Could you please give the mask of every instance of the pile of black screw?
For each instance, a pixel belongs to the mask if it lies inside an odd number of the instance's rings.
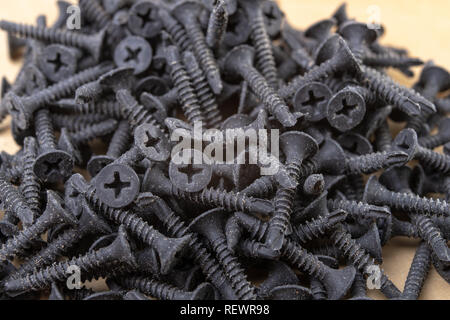
[[[25,57],[23,66],[13,85],[3,78],[0,117],[12,116],[11,133],[22,149],[14,155],[0,153],[0,201],[5,214],[0,222],[1,296],[5,299],[38,299],[44,291],[53,299],[260,299],[367,299],[366,286],[375,285],[390,299],[417,299],[432,263],[444,280],[450,282],[450,205],[439,196],[450,198],[450,144],[441,154],[432,150],[450,141],[450,125],[446,115],[450,110],[450,74],[430,61],[423,67],[418,83],[411,89],[396,83],[385,72],[392,67],[411,78],[411,67],[422,64],[421,60],[409,57],[405,50],[383,45],[378,41],[385,29],[374,29],[347,16],[344,4],[330,18],[318,22],[302,32],[290,26],[274,0],[146,0],[80,0],[81,30],[67,30],[69,4],[59,0],[60,17],[49,27],[44,16],[39,16],[36,27],[0,20],[0,29],[7,32],[11,58]],[[260,176],[260,164],[204,164],[176,165],[170,158],[174,144],[169,138],[178,128],[189,134],[195,123],[201,121],[207,128],[276,129],[280,131],[281,166],[275,175]],[[402,236],[421,239],[402,293],[377,266],[382,262],[381,248],[392,238]],[[77,269],[82,282],[105,277],[109,290],[105,292],[68,288],[68,277]],[[391,133],[392,122],[406,122],[406,128],[394,137]]]

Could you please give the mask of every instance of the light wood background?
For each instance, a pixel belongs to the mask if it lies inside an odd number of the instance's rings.
[[[432,59],[438,64],[450,69],[450,2],[446,0],[347,0],[349,16],[368,23],[370,15],[367,10],[372,5],[378,6],[381,14],[381,22],[386,28],[386,34],[383,43],[408,48],[411,55],[419,57],[426,61]],[[338,0],[278,0],[288,19],[293,25],[302,29],[320,19],[328,18],[342,1]],[[408,273],[409,267],[414,255],[418,242],[407,239],[398,238],[391,241],[383,250],[384,262],[382,266],[388,275],[397,286],[402,289]],[[6,19],[19,22],[34,23],[39,14],[47,15],[49,24],[54,20],[57,13],[55,0],[1,0],[0,5],[0,19]],[[429,275],[422,292],[421,299],[450,299],[450,286],[443,280],[439,276],[433,267]],[[12,63],[8,59],[5,33],[0,32],[0,76],[6,76],[10,81],[14,80],[20,66],[20,62]],[[0,149],[12,153],[18,150],[18,146],[14,142],[9,133],[9,125],[6,121],[0,128]],[[406,84],[411,84],[413,80],[404,78],[395,73],[396,80]],[[369,294],[376,299],[384,299],[380,293],[374,291]]]

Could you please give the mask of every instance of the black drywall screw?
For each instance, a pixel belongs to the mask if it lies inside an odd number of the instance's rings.
[[[147,170],[144,180],[142,188],[143,191],[149,191],[155,194],[165,196],[173,196],[177,198],[186,200],[190,202],[207,206],[220,207],[230,212],[241,211],[247,213],[261,214],[268,217],[273,211],[273,206],[269,201],[255,198],[248,197],[239,193],[229,192],[222,190],[218,190],[213,188],[205,189],[200,192],[192,193],[181,191],[166,178],[159,168],[155,167]]]
[[[121,110],[120,104],[116,101],[107,99],[103,99],[95,102],[77,104],[75,100],[71,99],[63,99],[56,102],[55,105],[63,110],[68,110],[76,112],[77,114],[93,116],[91,115],[96,114],[102,115],[116,119],[121,119],[123,116]],[[56,117],[53,117],[54,122]]]
[[[20,129],[24,129],[28,128],[34,112],[45,105],[69,95],[83,84],[93,80],[111,69],[111,65],[107,62],[89,69],[85,70],[69,78],[26,97],[19,97],[13,93],[8,93],[5,98],[7,101],[7,107],[14,120]]]
[[[72,156],[65,152],[57,149],[53,127],[50,117],[50,112],[46,109],[41,109],[36,113],[35,120],[35,124],[37,139],[39,143],[40,149],[39,155],[35,162],[33,170],[37,177],[38,177],[43,181],[53,183],[70,176],[73,166],[73,161]]]
[[[418,82],[415,86],[416,89],[420,90],[420,91],[424,97],[431,101],[433,101],[438,93],[446,90],[450,88],[450,73],[443,68],[435,65],[431,62],[428,62],[425,66],[422,71]]]
[[[324,191],[325,186],[325,182],[324,178],[322,174],[314,174],[312,175],[311,175],[307,178],[306,179],[303,185],[303,192],[308,195],[317,195],[317,196],[323,193]]]
[[[186,31],[172,16],[168,11],[163,8],[159,8],[159,14],[165,30],[170,34],[171,38],[181,51],[190,50],[190,52],[193,48],[189,38],[188,37]]]
[[[220,47],[227,28],[228,22],[228,13],[226,5],[228,4],[223,0],[218,0],[215,4],[211,12],[208,24],[208,28],[206,34],[206,42],[211,49],[216,50]]]
[[[97,251],[91,252],[68,261],[57,263],[44,269],[41,269],[32,274],[29,274],[24,277],[9,280],[4,283],[4,287],[8,294],[13,295],[24,292],[33,291],[38,291],[50,286],[53,281],[64,281],[67,277],[67,271],[69,267],[74,265],[80,268],[82,272],[86,277],[94,271],[103,274],[107,274],[107,266],[113,263],[116,265],[120,264],[132,268],[136,266],[135,258],[131,250],[127,234],[122,227],[115,241],[110,246],[101,249]]]
[[[420,115],[420,111],[432,113],[436,111],[435,105],[421,96],[417,92],[413,92],[406,88],[396,83],[388,77],[373,68],[362,66],[362,73],[360,83],[373,92],[387,103],[393,105],[403,112],[412,117]]]
[[[51,43],[57,43],[69,46],[83,49],[90,53],[94,57],[96,61],[99,61],[102,52],[105,35],[104,29],[96,34],[88,35],[82,34],[77,32],[61,30],[51,28],[39,27],[35,27],[28,25],[15,23],[3,20],[0,20],[0,29],[7,31],[9,33],[16,34],[22,37],[38,40]]]
[[[377,205],[386,205],[392,208],[409,212],[414,212],[418,214],[429,215],[437,215],[450,216],[450,208],[447,202],[430,198],[421,197],[417,195],[390,191],[380,184],[377,180],[375,176],[371,176],[366,184],[365,197],[365,201],[369,203],[373,203]]]
[[[301,132],[294,131],[285,133],[280,136],[280,141],[281,147],[286,157],[285,169],[288,176],[291,178],[294,185],[295,186],[299,183],[300,175],[300,167],[303,160],[311,157],[317,152],[319,147],[314,139],[310,136]],[[275,251],[280,249],[284,241],[285,234],[290,224],[289,222],[292,211],[294,197],[296,192],[295,187],[285,187],[286,183],[281,183],[281,187],[277,191],[274,201],[274,213],[270,220],[266,240],[266,245]]]
[[[206,42],[205,36],[197,19],[203,6],[200,2],[185,0],[176,3],[171,12],[184,27],[187,32],[187,36],[191,39],[192,49],[206,75],[209,84],[215,94],[219,94],[223,91],[223,86],[220,74],[219,68],[213,55]]]
[[[364,274],[368,272],[368,267],[374,265],[374,259],[352,238],[350,234],[345,231],[342,226],[338,226],[332,235],[331,238],[334,244],[344,255],[358,270]],[[402,293],[395,286],[387,277],[380,268],[381,274],[381,291],[389,298],[399,297]]]
[[[86,198],[88,202],[92,207],[110,220],[118,224],[123,224],[127,230],[139,239],[157,251],[160,260],[161,268],[161,273],[164,274],[171,270],[171,269],[177,261],[177,258],[181,252],[184,252],[186,246],[190,240],[190,234],[177,239],[170,239],[164,236],[135,214],[125,210],[111,208],[102,203],[96,194],[95,188],[91,185],[87,183],[81,175],[76,174],[72,177],[70,182],[76,190]]]
[[[267,270],[268,274],[267,278],[257,287],[257,291],[258,297],[263,298],[268,298],[269,294],[274,288],[285,285],[299,285],[299,280],[297,276],[293,270],[289,266],[282,262],[278,261],[270,261],[267,266]]]
[[[141,36],[145,38],[152,38],[156,36],[160,33],[163,26],[163,23],[160,18],[158,12],[159,10],[157,4],[149,1],[141,2],[137,2],[130,8],[128,22],[128,28],[136,35]]]
[[[62,208],[62,201],[57,194],[51,191],[47,191],[47,207],[43,214],[29,227],[7,241],[0,249],[0,260],[5,260],[18,254],[29,247],[30,243],[51,227],[51,226],[63,223],[68,224],[75,225],[77,221],[74,215]]]
[[[232,78],[243,78],[249,85],[253,91],[264,104],[269,113],[270,113],[276,117],[278,121],[286,127],[290,127],[294,126],[298,119],[304,116],[300,113],[294,114],[290,112],[289,108],[279,95],[269,85],[262,75],[253,66],[253,60],[255,51],[252,47],[245,45],[241,45],[228,52],[223,61],[224,71],[226,75]]]
[[[111,21],[111,17],[109,15],[100,4],[99,1],[80,0],[79,5],[83,15],[85,15],[86,19],[93,22],[102,29],[107,27]]]
[[[391,214],[389,208],[376,206],[361,202],[354,201],[342,199],[328,199],[328,207],[332,210],[346,210],[353,218],[360,219],[377,219],[381,218],[381,219],[389,217]]]
[[[425,242],[422,242],[417,249],[409,270],[407,278],[401,298],[408,300],[417,300],[419,296],[423,286],[424,282],[429,271],[431,266],[431,252],[428,246]]]
[[[75,244],[79,242],[88,235],[93,235],[110,234],[112,231],[111,227],[88,206],[84,199],[82,202],[82,213],[76,225],[65,230],[54,239],[43,249],[31,257],[27,261],[23,263],[18,271],[18,273],[22,275],[33,272],[35,270],[51,265],[57,258],[62,256],[72,248]]]
[[[87,165],[87,169],[92,177],[96,176],[104,167],[110,164],[123,154],[127,150],[130,139],[130,129],[129,125],[127,121],[121,121],[118,126],[108,146],[108,149],[106,155],[101,155],[93,156],[89,161]]]
[[[79,164],[83,163],[82,151],[80,150],[80,146],[84,145],[90,141],[97,138],[105,136],[113,132],[117,127],[117,120],[111,119],[85,127],[81,130],[74,132],[70,132],[64,128],[61,129],[61,134],[58,143],[59,150],[63,150],[72,155],[74,159],[75,163]]]
[[[253,285],[248,281],[245,273],[237,259],[229,249],[227,244],[227,240],[223,228],[225,222],[223,210],[219,208],[208,211],[199,216],[191,222],[188,228],[193,231],[199,233],[207,238],[216,256],[230,280],[231,284],[236,291],[236,294],[239,299],[246,300],[256,300],[257,297]]]
[[[364,64],[371,67],[391,67],[399,69],[401,72],[404,68],[408,68],[414,66],[418,66],[423,64],[422,59],[407,57],[394,52],[375,53],[371,51],[365,51],[362,59]]]
[[[38,150],[37,149],[37,140],[33,137],[26,137],[24,141],[23,169],[22,180],[20,187],[22,193],[24,198],[33,212],[35,217],[39,215],[40,211],[41,203],[41,198],[40,194],[41,190],[41,186],[40,182],[35,174],[33,170],[34,164],[36,160]]]
[[[413,159],[417,159],[423,164],[428,167],[430,167],[439,172],[445,174],[450,172],[450,157],[446,155],[435,152],[429,149],[423,147],[419,145],[417,136],[416,132],[412,129],[403,129],[397,136],[394,140],[393,143],[392,149],[405,152],[408,156],[408,161]]]
[[[3,175],[0,175],[0,197],[3,208],[7,211],[13,213],[16,217],[20,219],[25,226],[29,226],[32,225],[34,218],[33,212],[26,202],[23,196],[11,183],[7,181]]]
[[[235,297],[232,289],[225,277],[225,275],[218,265],[217,261],[209,252],[203,244],[196,233],[190,233],[187,226],[180,217],[179,217],[172,211],[164,200],[150,193],[142,193],[136,202],[143,204],[145,208],[149,208],[167,228],[167,230],[172,237],[180,238],[190,234],[192,236],[188,246],[189,248],[190,254],[194,260],[201,268],[207,279],[217,287],[226,299],[234,299]]]
[[[189,51],[185,51],[183,54],[183,60],[186,70],[190,77],[191,81],[199,102],[201,106],[201,110],[204,118],[208,127],[213,128],[218,127],[223,120],[216,100],[215,96],[211,90],[196,60],[194,55]]]
[[[327,116],[327,105],[332,95],[330,89],[325,85],[321,83],[317,82],[312,82],[306,84],[298,89],[293,99],[294,110],[305,114],[305,120],[313,122],[319,121],[323,119]]]
[[[153,55],[153,50],[151,46],[148,41],[141,37],[135,36],[128,36],[121,41],[117,46],[114,51],[114,61],[116,65],[120,68],[132,68],[134,71],[134,75],[139,75],[146,71],[150,66],[152,61]]]
[[[374,299],[369,298],[366,293],[366,281],[361,273],[362,272],[357,272],[355,276],[355,280],[353,284],[352,291],[352,296],[349,300],[361,301],[372,300]]]
[[[450,142],[450,119],[446,118],[440,122],[439,126],[439,130],[437,134],[432,136],[420,137],[418,140],[419,144],[424,148],[433,149],[440,146]]]
[[[61,45],[57,44],[53,44],[45,47],[42,51],[37,58],[37,64],[44,75],[51,81],[56,82],[69,78],[75,74],[78,66],[78,59],[81,54],[79,50]]]
[[[137,289],[143,293],[162,300],[212,300],[214,297],[214,289],[210,284],[206,283],[199,285],[193,292],[187,292],[179,289],[166,283],[155,280],[156,279],[134,276],[136,277],[125,277],[117,279],[118,283],[129,289]]]
[[[278,89],[278,84],[277,73],[275,61],[272,51],[271,41],[267,32],[262,9],[262,1],[258,0],[245,0],[240,3],[249,18],[249,26],[251,30],[250,36],[255,49],[256,65],[269,84],[274,89]]]
[[[188,120],[192,125],[196,122],[203,122],[204,118],[201,111],[201,106],[191,80],[183,64],[177,47],[173,46],[166,47],[167,62],[170,67],[172,80],[179,93],[179,100],[185,115]]]
[[[99,114],[83,114],[79,115],[67,114],[62,114],[53,113],[51,116],[54,128],[58,130],[65,128],[68,130],[76,132],[77,131],[82,130],[96,123],[110,119],[107,115]]]
[[[319,218],[311,220],[296,226],[293,226],[293,230],[296,237],[300,242],[305,243],[314,239],[318,239],[320,236],[325,234],[333,228],[337,223],[344,222],[347,216],[347,212],[342,210],[338,210],[329,214],[326,216],[320,216]]]
[[[306,83],[319,80],[337,72],[343,70],[349,73],[357,74],[361,72],[361,67],[343,39],[337,35],[335,36],[331,36],[326,42],[322,44],[318,52],[316,60],[317,66],[312,67],[307,73],[302,76],[298,76],[291,80],[291,82],[279,90],[281,97],[286,98],[293,96],[298,89]]]
[[[365,52],[368,46],[370,46],[377,38],[377,32],[374,30],[368,27],[368,25],[360,22],[352,21],[348,21],[339,26],[338,32],[347,42],[347,43],[358,60],[362,61]]]

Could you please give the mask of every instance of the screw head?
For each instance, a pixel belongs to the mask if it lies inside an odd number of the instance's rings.
[[[45,47],[41,53],[38,58],[38,64],[40,69],[47,78],[54,82],[57,82],[65,79],[71,76],[76,73],[77,67],[77,57],[71,49],[65,46],[57,44],[52,44]]]
[[[55,192],[51,190],[47,190],[47,203],[46,208],[44,212],[40,218],[44,217],[46,220],[53,221],[53,224],[68,224],[73,226],[79,223],[74,214],[70,211],[66,210],[62,207],[63,199]]]
[[[362,44],[371,46],[370,45],[379,37],[376,31],[372,29],[368,28],[367,24],[359,22],[353,21],[347,21],[340,26],[339,31],[343,38],[349,41],[350,45],[358,45]]]
[[[288,284],[288,285],[279,286],[274,288],[269,292],[269,296],[271,300],[311,300],[312,296],[310,289],[299,285]]]
[[[133,68],[135,75],[141,74],[149,68],[152,60],[153,51],[150,45],[144,38],[135,36],[128,36],[119,43],[114,52],[114,61],[118,67],[126,67]]]
[[[169,177],[172,182],[177,188],[186,192],[197,192],[203,190],[210,183],[212,176],[212,166],[207,164],[203,163],[203,153],[194,149],[182,150],[183,153],[189,155],[189,159],[182,159],[188,161],[181,163],[175,163],[173,158],[169,166]],[[202,163],[196,164],[194,159],[201,159]]]
[[[29,120],[26,114],[26,107],[23,102],[22,98],[21,98],[12,92],[8,92],[5,97],[6,108],[7,108],[9,114],[12,116],[13,122],[18,128],[18,129],[25,130],[29,127]]]
[[[158,7],[154,3],[147,1],[141,1],[134,4],[129,11],[128,27],[135,35],[144,37],[145,38],[152,38],[159,34],[161,30],[163,25],[159,17],[158,11]]]
[[[351,130],[362,122],[366,113],[366,105],[363,97],[351,88],[345,88],[334,95],[329,101],[327,108],[327,118],[330,125],[342,132],[345,132]]]
[[[442,67],[437,66],[430,62],[426,64],[421,73],[420,78],[417,85],[423,88],[427,85],[433,85],[437,87],[439,92],[448,90],[450,87],[450,73]]]
[[[246,45],[239,45],[228,52],[223,61],[222,64],[225,76],[231,81],[238,81],[240,78],[240,71],[242,64],[249,65],[253,65],[255,51],[253,47]]]
[[[416,132],[412,129],[407,128],[401,131],[396,137],[393,142],[392,147],[394,151],[400,151],[404,152],[408,155],[407,162],[411,161],[414,157],[416,153],[418,146],[418,140]]]
[[[132,168],[126,165],[120,164],[110,164],[101,170],[96,177],[95,181],[95,185],[97,192],[97,194],[101,201],[113,208],[122,208],[127,206],[133,202],[138,196],[140,188],[140,181],[138,176]]]
[[[238,45],[244,44],[248,40],[251,31],[249,27],[249,20],[247,16],[244,11],[239,7],[234,15],[230,15],[227,27],[227,31],[224,37],[223,42],[226,46],[230,47],[234,47]]]
[[[284,17],[283,13],[280,9],[277,3],[273,1],[266,1],[262,3],[262,10],[264,15],[264,19],[267,33],[270,37],[274,37],[279,34],[281,30]]]
[[[364,155],[368,154],[373,153],[373,148],[371,143],[368,139],[361,135],[353,132],[348,132],[341,135],[335,139],[341,146],[344,150],[350,153],[357,155]]]
[[[142,98],[143,93],[147,93],[152,95],[159,96],[164,95],[169,89],[167,84],[162,78],[155,76],[150,76],[142,79],[137,82],[135,90],[136,92],[136,96],[140,97]]]
[[[142,124],[136,128],[134,133],[135,137],[135,144],[145,156],[149,159],[153,161],[159,162],[166,161],[170,156],[170,144],[167,138],[163,132],[157,127],[153,125],[149,124]]]
[[[105,155],[99,155],[97,156],[93,156],[89,161],[87,165],[87,169],[91,177],[95,177],[103,168],[115,161],[115,158]]]
[[[35,162],[33,169],[34,172],[38,178],[45,182],[51,183],[55,183],[68,177],[71,175],[74,164],[72,156],[66,152],[58,150],[46,152],[38,156]]]
[[[144,92],[141,96],[141,101],[142,105],[146,107],[154,116],[156,118],[160,121],[163,122],[167,117],[167,109],[163,104],[159,98],[147,92]]]
[[[326,110],[328,102],[332,94],[329,88],[325,85],[321,83],[317,82],[313,82],[306,84],[299,89],[295,95],[293,105],[294,103],[294,110],[297,112],[302,112],[305,116],[305,120],[312,122],[316,122],[321,120],[326,117]]]
[[[307,38],[311,38],[315,40],[319,43],[320,43],[328,37],[330,33],[332,28],[336,25],[336,20],[333,18],[329,19],[326,19],[319,21],[315,23],[305,30],[304,34]]]

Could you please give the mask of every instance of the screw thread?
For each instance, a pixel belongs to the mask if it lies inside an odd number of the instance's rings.
[[[419,138],[419,144],[423,147],[431,150],[442,145],[446,144],[449,140],[450,137],[445,136],[440,134],[436,134],[438,135],[423,137]]]
[[[363,59],[364,64],[369,66],[384,67],[389,67],[400,68],[423,64],[421,63],[423,62],[418,59],[402,56],[394,52],[389,52],[389,51],[381,53],[374,53],[365,51]]]
[[[414,222],[418,229],[419,233],[424,241],[437,253],[442,253],[445,255],[449,250],[447,246],[447,240],[443,238],[443,237],[440,231],[435,225],[434,223],[429,217],[421,215],[414,215]]]
[[[403,298],[415,300],[419,297],[420,292],[422,288],[427,274],[431,265],[431,252],[427,244],[421,243],[416,252],[411,265],[404,288],[402,296]]]
[[[133,132],[136,127],[148,123],[162,130],[161,126],[159,124],[150,112],[147,111],[143,106],[139,104],[137,100],[128,92],[122,90],[117,93],[117,99],[121,106],[123,114],[128,121]]]
[[[226,32],[227,27],[228,23],[228,13],[226,9],[226,4],[224,0],[219,0],[214,7],[211,13],[208,25],[206,36],[206,42],[210,48],[215,49],[219,47]]]
[[[232,212],[240,211],[246,213],[256,212],[268,214],[272,210],[270,205],[266,207],[265,203],[256,202],[260,199],[250,198],[239,193],[229,192],[221,190],[217,190],[213,188],[207,189],[206,188],[200,192],[192,193],[184,192],[172,185],[172,195],[192,202],[202,204],[206,206],[214,206],[223,208],[227,211]]]
[[[35,119],[35,123],[37,139],[39,143],[41,149],[44,151],[56,150],[56,139],[54,134],[54,130],[49,110],[47,109],[40,109],[36,114]]]
[[[228,248],[225,237],[219,237],[211,243],[213,250],[216,254],[217,258],[225,270],[225,272],[229,278],[232,286],[236,291],[236,295],[239,300],[256,300],[256,294],[253,286],[249,283],[247,279],[244,271],[240,265],[237,259],[231,252]]]
[[[37,154],[37,144],[34,138],[29,137],[24,139],[24,146],[23,167],[22,182],[20,186],[20,189],[28,205],[35,215],[38,215],[40,212],[40,195],[41,187],[38,179],[34,173],[33,169]]]
[[[153,279],[140,277],[126,277],[117,279],[121,285],[129,289],[136,289],[155,298],[162,300],[184,300],[189,299],[190,293],[181,290],[173,286],[166,283],[160,282]]]
[[[433,168],[445,174],[450,172],[450,157],[446,155],[438,153],[428,149],[419,146],[417,154],[417,158],[422,162],[428,166]]]
[[[206,42],[205,37],[202,30],[200,25],[195,21],[190,24],[185,26],[192,44],[192,48],[201,66],[207,77],[208,81],[212,88],[214,92],[218,91],[221,92],[217,88],[222,86],[221,81],[219,68],[213,55]]]
[[[362,272],[365,272],[366,268],[374,264],[374,259],[353,239],[352,239],[351,235],[338,227],[332,235],[332,240],[334,244],[351,262],[356,268]]]
[[[384,208],[377,207],[366,203],[349,200],[343,199],[328,199],[328,207],[333,211],[341,209],[347,211],[351,215],[358,218],[379,218],[381,217],[372,215],[378,211],[386,213],[383,217],[390,213]]]
[[[188,245],[190,249],[190,254],[194,261],[199,265],[207,279],[211,281],[215,286],[219,288],[221,287],[225,277],[218,264],[201,242],[196,234],[192,234],[189,232],[187,227],[180,217],[177,216],[171,211],[166,210],[164,219],[162,221],[171,237],[181,238],[187,235],[191,235],[191,239]]]
[[[430,215],[441,215],[450,216],[450,209],[446,201],[442,201],[438,199],[426,198],[422,197],[412,194],[404,193],[400,193],[385,191],[384,193],[380,193],[381,196],[378,198],[379,202],[394,208],[408,212],[414,212],[419,214]]]
[[[179,100],[182,106],[184,114],[188,120],[191,125],[198,121],[203,121],[204,119],[201,110],[200,104],[192,83],[188,75],[186,70],[180,60],[178,52],[176,52],[174,52],[174,56],[168,58],[168,63],[170,66],[171,72],[170,74],[175,87],[177,88]],[[174,51],[178,51],[177,50],[173,47]]]
[[[185,57],[185,61],[186,70],[188,73],[198,98],[198,100],[202,108],[202,113],[207,123],[208,127],[216,127],[222,122],[222,118],[215,96],[211,90],[205,77],[197,62],[194,57],[190,58],[188,64]]]
[[[98,25],[101,29],[105,28],[111,21],[111,17],[109,15],[97,1],[87,0],[80,0],[79,5],[84,15],[86,16],[88,20],[92,21]]]
[[[275,209],[272,217],[269,223],[269,228],[268,233],[276,232],[284,235],[287,229],[290,222],[290,217],[292,213],[293,202],[296,194],[296,190],[289,188],[279,188],[276,194],[274,204]]]
[[[409,100],[407,96],[402,92],[396,90],[395,86],[391,80],[380,73],[374,69],[362,66],[364,80],[362,82],[364,86],[373,92],[378,96],[382,98],[387,103],[393,105],[405,113],[410,114],[410,110],[406,109],[404,106]]]
[[[312,279],[310,285],[311,293],[314,301],[315,300],[326,300],[327,298],[327,293],[324,286],[323,286],[321,282],[316,279]]]
[[[292,241],[285,239],[284,244],[282,248],[282,254],[283,258],[293,265],[307,273],[312,277],[316,278],[322,281],[325,276],[325,267],[322,262],[313,255]]]
[[[2,20],[0,23],[0,29],[7,31],[9,33],[15,34],[22,37],[38,40],[49,43],[57,43],[65,45],[72,47],[84,48],[88,48],[92,45],[93,41],[93,36],[85,35],[80,33],[60,30],[51,28],[39,27],[35,27],[30,25],[20,24]]]
[[[71,131],[77,131],[82,130],[87,127],[94,123],[104,121],[108,119],[108,116],[100,114],[94,113],[95,114],[75,115],[77,116],[72,115],[62,114],[52,114],[51,116],[54,127],[58,129],[65,128]]]
[[[313,219],[295,227],[295,234],[303,244],[314,239],[316,239],[325,234],[328,228],[328,217],[320,217],[317,219]]]
[[[377,150],[381,152],[387,152],[391,151],[392,147],[392,137],[389,126],[387,122],[388,121],[383,121],[383,122],[378,128],[376,131],[376,138],[375,142],[377,147]]]
[[[426,124],[426,118],[421,115],[419,116],[415,116],[410,118],[407,123],[406,128],[408,128],[412,129],[418,133],[422,132],[424,127]]]
[[[18,273],[22,275],[30,273],[36,270],[47,266],[52,264],[57,258],[62,256],[80,240],[85,235],[76,228],[71,228],[66,230],[44,248],[28,260],[22,264],[20,270],[19,268]]]
[[[104,121],[87,127],[82,130],[71,133],[71,137],[76,144],[80,144],[85,143],[98,137],[104,136],[114,131],[117,127],[117,120],[109,119]]]
[[[192,50],[192,46],[185,30],[168,12],[164,10],[160,10],[159,13],[161,17],[161,20],[164,26],[164,28],[170,35],[177,46],[181,50],[185,51]]]
[[[258,178],[243,190],[242,189],[241,193],[247,195],[245,196],[253,197],[266,198],[274,192],[276,188],[276,185],[272,176],[263,176],[259,178]]]
[[[24,199],[17,189],[2,176],[0,176],[0,197],[2,205],[5,211],[10,211],[22,221],[27,215],[32,216],[32,212],[26,203]]]
[[[136,215],[126,210],[115,209],[107,206],[106,204],[102,203],[96,194],[94,186],[88,185],[87,189],[82,192],[90,204],[110,220],[119,225],[123,225],[131,234],[151,247],[153,247],[155,239],[165,237],[146,222]]]
[[[272,50],[271,42],[266,30],[264,19],[261,10],[257,10],[255,18],[250,22],[251,28],[251,36],[255,49],[256,61],[256,65],[268,82],[272,88],[276,89],[278,86],[276,65]]]
[[[402,153],[396,152],[378,152],[360,156],[348,157],[346,161],[346,172],[353,174],[363,174],[361,173],[369,174],[389,167],[396,164],[401,164],[406,161],[407,155]]]
[[[103,74],[111,70],[112,65],[108,63],[103,63],[103,64],[84,70],[73,76],[65,80],[58,82],[51,86],[37,92],[30,96],[24,99],[32,104],[32,108],[28,111],[31,113],[38,108],[50,103],[71,95],[76,89],[80,87],[84,84],[96,80]]]
[[[76,111],[79,113],[88,115],[97,114],[105,115],[115,119],[119,119],[122,118],[122,113],[121,108],[119,103],[115,101],[111,101],[102,99],[93,103],[80,104],[76,104]]]
[[[57,263],[49,267],[40,270],[33,274],[29,274],[23,277],[21,277],[6,282],[5,287],[7,291],[38,291],[50,286],[54,282],[63,282],[67,277],[67,271],[69,267],[74,265],[79,267],[83,273],[87,275],[94,271],[102,271],[102,265],[110,259],[108,256],[105,256],[104,252],[101,248],[100,250],[63,262]]]
[[[130,140],[129,125],[127,121],[120,121],[117,129],[114,134],[108,147],[107,154],[109,156],[116,158],[123,154],[128,147],[128,144]]]
[[[287,105],[285,103],[275,90],[271,88],[265,79],[254,67],[250,66],[245,66],[240,70],[243,77],[248,83],[253,91],[261,100],[265,106],[266,109],[273,115],[282,123],[286,122],[287,118],[291,118],[292,116]]]

